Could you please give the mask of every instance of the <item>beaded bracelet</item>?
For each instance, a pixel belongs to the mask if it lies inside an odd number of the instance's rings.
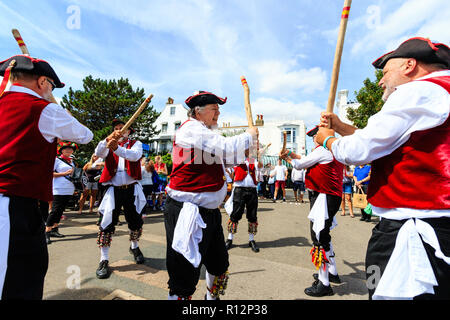
[[[335,138],[335,136],[329,136],[324,140],[323,145],[323,146],[326,150],[330,151],[329,150],[327,147],[327,141],[331,138]]]

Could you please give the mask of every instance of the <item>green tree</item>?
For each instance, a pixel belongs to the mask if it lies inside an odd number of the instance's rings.
[[[130,84],[128,79],[111,80],[95,79],[91,76],[87,76],[83,81],[83,90],[75,90],[69,88],[68,93],[62,97],[62,106],[69,110],[75,118],[92,130],[94,134],[93,140],[88,145],[81,145],[76,157],[81,159],[85,162],[88,161],[98,143],[112,132],[112,128],[111,123],[113,119],[117,118],[125,121],[131,117],[145,99],[145,94],[144,89],[137,88],[135,91]],[[157,133],[156,129],[153,125],[154,121],[159,115],[152,106],[148,106],[133,125],[133,128],[141,134],[144,130],[146,139],[142,143],[147,143],[150,137]],[[145,130],[141,129],[145,126]]]
[[[365,79],[363,83],[364,85],[359,91],[355,92],[356,98],[360,105],[358,108],[348,108],[347,112],[347,116],[350,121],[358,128],[364,128],[367,124],[368,119],[373,115],[380,111],[384,103],[382,99],[383,90],[378,84],[383,75],[382,70],[376,70],[375,75],[377,80],[372,81],[368,78]]]

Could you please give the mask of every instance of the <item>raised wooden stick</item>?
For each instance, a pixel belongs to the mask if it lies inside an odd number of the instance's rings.
[[[241,76],[241,82],[243,86],[244,90],[244,98],[245,108],[248,124],[249,128],[255,127],[254,126],[251,107],[250,102],[250,92],[248,84],[246,78],[243,76]]]
[[[333,112],[339,75],[342,54],[347,24],[352,0],[345,0],[343,11],[341,16],[341,20],[339,30],[338,37],[335,54],[333,68],[332,72],[331,83],[328,100],[326,111],[329,112]]]
[[[16,29],[12,29],[12,33],[14,37],[17,42],[22,53],[23,54],[29,56],[30,56],[30,54],[26,45],[20,34],[20,32]],[[53,103],[58,104],[58,103],[51,92],[50,95],[50,101]]]
[[[150,102],[153,97],[153,94],[150,94],[141,105],[133,115],[122,128],[121,130],[121,134],[124,134],[142,112],[145,108]]]

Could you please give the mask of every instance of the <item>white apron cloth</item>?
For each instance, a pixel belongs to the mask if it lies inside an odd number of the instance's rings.
[[[108,187],[108,189],[103,198],[101,203],[99,207],[99,211],[103,216],[101,224],[101,228],[104,229],[111,224],[112,220],[112,213],[115,208],[114,186]],[[134,195],[135,199],[134,204],[138,213],[140,215],[142,211],[146,204],[146,198],[142,190],[142,186],[137,182],[134,186]]]
[[[233,187],[231,194],[228,200],[226,201],[224,206],[225,210],[229,216],[230,216],[233,211],[233,203],[234,193],[235,187]]]
[[[199,206],[189,202],[184,202],[178,218],[174,232],[174,237],[172,243],[172,248],[184,256],[194,267],[198,267],[202,258],[199,249],[199,244],[202,239],[202,229],[207,228],[199,212]]]
[[[328,211],[326,194],[320,193],[315,202],[307,218],[313,223],[313,228],[312,228],[316,235],[317,240],[320,241],[319,236],[320,238],[320,233],[324,228],[325,222],[328,218]],[[336,217],[334,217],[331,225],[330,230],[337,226]]]
[[[433,228],[427,223],[419,219],[410,219],[399,230],[396,241],[395,247],[372,298],[375,300],[390,299],[411,299],[419,295],[427,293],[434,294],[433,286],[437,286],[438,284],[431,266],[421,239],[436,250],[435,255],[450,265],[450,258],[445,256],[441,250],[438,240]]]

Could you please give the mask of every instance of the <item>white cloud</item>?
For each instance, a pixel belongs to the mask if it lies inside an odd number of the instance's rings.
[[[319,91],[323,91],[327,81],[326,72],[319,67],[315,67],[307,69],[299,69],[298,66],[294,60],[287,61],[271,60],[266,60],[253,65],[252,69],[258,77],[258,91],[262,93],[291,96],[300,92],[298,91],[309,94]]]
[[[271,98],[259,98],[252,103],[252,113],[256,118],[256,114],[262,114],[265,120],[303,120],[307,123],[316,122],[320,119],[320,113],[324,110],[315,103],[311,101],[307,101],[296,103],[288,100],[284,101]]]
[[[375,27],[370,29],[366,29],[368,32],[362,37],[361,32],[365,29],[360,29],[358,40],[353,43],[351,50],[352,55],[364,55],[372,52],[376,50],[379,55],[383,54],[388,51],[394,50],[402,41],[414,36],[421,36],[447,43],[450,39],[450,30],[448,26],[448,18],[450,15],[450,7],[447,0],[430,0],[426,1],[420,0],[409,0],[395,10],[389,13],[387,9],[382,9],[381,15],[380,24]]]

